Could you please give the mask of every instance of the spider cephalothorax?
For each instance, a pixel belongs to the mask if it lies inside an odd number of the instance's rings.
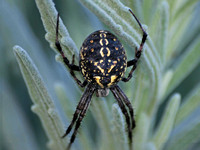
[[[131,146],[132,140],[132,131],[135,127],[134,112],[131,104],[127,97],[117,84],[121,80],[125,82],[129,81],[131,79],[133,71],[136,69],[138,61],[141,55],[142,49],[147,37],[147,33],[144,30],[139,21],[130,9],[129,10],[136,20],[140,27],[143,32],[143,35],[140,47],[135,49],[135,58],[129,61],[127,61],[126,53],[122,45],[115,35],[114,35],[108,31],[104,30],[95,31],[86,38],[82,45],[80,50],[79,61],[79,66],[74,64],[74,54],[72,59],[72,63],[70,64],[68,59],[64,55],[62,48],[58,39],[59,15],[58,15],[57,19],[56,36],[56,40],[55,44],[60,54],[62,55],[63,61],[69,68],[72,76],[79,86],[83,87],[87,86],[80,100],[75,112],[72,120],[63,137],[68,135],[75,123],[75,128],[69,143],[68,150],[74,141],[79,127],[82,120],[85,115],[91,101],[92,96],[95,91],[98,97],[103,97],[107,96],[110,90],[113,94],[119,105],[125,117],[127,125],[129,141]],[[75,76],[74,71],[80,71],[85,79],[83,83]],[[132,66],[132,68],[127,78],[124,77],[124,75],[126,68]]]

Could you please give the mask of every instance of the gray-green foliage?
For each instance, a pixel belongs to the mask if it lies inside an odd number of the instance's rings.
[[[143,25],[149,36],[144,48],[144,52],[132,79],[129,83],[120,83],[120,85],[128,96],[134,108],[136,121],[137,126],[133,132],[134,138],[134,150],[181,150],[196,149],[200,148],[200,80],[199,76],[200,72],[195,70],[199,69],[200,63],[200,20],[198,16],[199,12],[200,4],[197,0],[146,0],[142,1],[138,0],[79,0],[84,6],[88,8],[91,12],[82,7],[79,2],[66,1],[61,8],[66,6],[70,14],[66,14],[67,26],[65,26],[62,19],[66,15],[61,13],[59,32],[59,37],[66,56],[71,60],[73,53],[78,59],[78,48],[83,40],[83,35],[87,36],[97,26],[103,28],[101,23],[95,18],[94,13],[107,28],[118,36],[125,46],[128,54],[128,58],[132,59],[134,55],[134,49],[139,46],[142,37],[142,33],[137,23],[127,9],[131,8]],[[75,85],[71,77],[66,75],[66,81],[60,75],[65,76],[66,71],[58,70],[55,64],[48,60],[46,55],[47,51],[42,51],[41,47],[26,21],[25,16],[20,12],[19,8],[24,9],[23,5],[18,8],[12,5],[9,1],[3,0],[2,11],[0,15],[0,43],[1,53],[12,48],[9,45],[18,43],[20,46],[14,46],[14,53],[18,63],[33,103],[31,110],[37,114],[48,138],[48,149],[66,149],[68,138],[64,139],[60,138],[70,121],[81,94],[82,89]],[[72,149],[78,149],[91,150],[95,149],[104,150],[114,150],[128,149],[128,143],[126,131],[126,126],[123,115],[121,111],[111,95],[103,99],[97,98],[94,94],[89,112],[85,119]],[[15,91],[22,93],[19,89],[22,87],[21,83],[12,80],[9,76],[13,77],[19,75],[10,70],[7,65],[15,59],[8,53],[4,59],[2,56],[3,63],[1,63],[2,73],[0,83],[1,94],[3,98],[2,104],[3,118],[3,129],[0,133],[4,137],[1,143],[5,149],[27,149],[28,144],[32,149],[44,149],[45,142],[41,143],[31,131],[31,126],[25,115],[19,110],[24,108],[16,105],[13,100],[22,101]],[[38,9],[46,32],[45,37],[52,49],[57,52],[54,44],[55,40],[55,32],[57,11],[52,0],[35,0]],[[56,58],[63,65],[60,55],[57,53]],[[13,105],[10,109],[17,110],[8,112],[8,105]],[[17,130],[17,126],[22,127],[25,131]],[[18,114],[20,121],[16,120],[16,114]],[[18,143],[15,148],[11,143]],[[22,138],[15,140],[21,134]],[[27,139],[24,145],[22,140]],[[29,52],[23,50],[20,45]],[[10,131],[18,131],[14,134]],[[55,81],[60,79],[60,83]],[[35,123],[39,125],[39,120]],[[76,74],[81,78],[80,74]],[[67,123],[65,117],[66,113]]]

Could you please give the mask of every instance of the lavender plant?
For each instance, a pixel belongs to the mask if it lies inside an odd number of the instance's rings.
[[[96,0],[80,0],[81,4],[92,12],[84,10],[90,16],[88,20],[93,24],[97,24],[103,28],[107,28],[120,38],[124,44],[130,60],[134,54],[135,47],[139,46],[142,35],[141,31],[136,22],[128,11],[131,8],[143,24],[143,26],[149,35],[140,61],[137,69],[134,74],[134,78],[127,84],[120,83],[120,85],[128,96],[134,108],[136,120],[136,127],[133,132],[134,139],[133,150],[194,150],[200,148],[200,83],[199,76],[200,72],[194,71],[199,69],[200,63],[200,20],[198,16],[200,4],[197,0],[148,0],[144,1],[136,0],[104,0],[100,1]],[[59,67],[67,71],[51,71],[56,69],[55,65],[49,66],[49,60],[46,60],[45,51],[42,51],[40,46],[35,46],[32,50],[27,52],[19,46],[14,46],[14,52],[33,104],[31,109],[39,118],[48,139],[48,148],[53,150],[56,149],[66,149],[68,143],[68,139],[60,139],[70,121],[83,89],[75,86],[75,82],[70,80],[69,71],[67,67]],[[94,96],[88,113],[72,149],[89,150],[97,149],[102,150],[128,150],[128,142],[125,121],[121,111],[112,96],[100,99]],[[58,13],[52,0],[35,0],[38,9],[46,32],[45,37],[52,49],[57,53],[56,60],[64,65],[60,56],[55,48],[56,28],[56,18]],[[78,63],[78,45],[82,45],[80,36],[90,34],[85,32],[92,29],[80,30],[84,33],[79,32],[74,35],[72,31],[60,20],[59,36],[65,54],[70,60],[75,53],[76,59],[75,63]],[[15,141],[15,143],[23,143],[15,140],[16,135],[10,136],[10,128],[14,130],[12,122],[7,120],[11,115],[8,111],[7,107],[9,103],[14,104],[9,99],[16,99],[6,96],[13,91],[8,89],[9,82],[1,82],[1,89],[6,91],[3,95],[3,118],[3,129],[2,134],[6,137],[4,141]],[[21,149],[27,147],[31,149],[41,149],[37,139],[31,131],[28,122],[20,111],[16,111],[19,115],[22,121],[21,125],[25,130],[16,131],[18,136],[21,132],[22,140],[28,136],[27,145],[20,144],[16,148],[11,144],[2,144],[9,149]],[[29,35],[30,41],[30,45],[38,43]],[[66,80],[55,81],[63,78],[56,78],[61,74],[65,76]],[[96,15],[103,24],[99,23],[92,13]],[[13,110],[19,110],[18,105],[14,105]],[[86,24],[78,22],[86,28],[88,21]],[[38,53],[36,56],[32,54],[34,50]],[[1,14],[0,19],[4,20],[4,15]],[[60,13],[62,19],[65,14]],[[68,20],[77,20],[73,17]],[[24,31],[30,31],[27,27]],[[8,4],[5,0],[4,6]],[[20,24],[25,23],[20,20]],[[48,82],[52,79],[53,83]],[[37,56],[41,59],[35,59]],[[12,37],[15,39],[20,37]]]

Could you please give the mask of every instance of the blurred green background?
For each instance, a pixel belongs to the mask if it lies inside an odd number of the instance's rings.
[[[21,74],[20,70],[13,52],[13,45],[19,45],[27,51],[38,68],[51,95],[55,101],[56,106],[61,109],[60,105],[56,96],[54,89],[54,84],[57,82],[64,84],[66,89],[66,94],[68,98],[74,100],[75,106],[80,98],[77,86],[76,87],[69,74],[66,70],[63,65],[55,61],[55,53],[50,48],[48,42],[44,39],[45,31],[40,16],[39,12],[34,1],[16,0],[1,0],[0,3],[0,78],[0,134],[0,149],[5,150],[19,150],[32,148],[30,149],[38,149],[42,150],[47,149],[46,144],[48,140],[45,134],[39,119],[30,109],[32,103],[28,94],[26,86]],[[77,0],[54,0],[56,8],[60,14],[71,36],[79,49],[85,37],[92,32],[99,29],[105,29],[108,27],[100,22],[96,16],[92,13]],[[183,98],[200,82],[200,64],[198,64],[192,72],[186,77],[184,81],[175,88],[171,93],[175,92],[179,92]],[[194,10],[194,16],[187,30],[191,27],[195,33],[189,35],[191,39],[184,43],[182,49],[186,49],[188,45],[200,35],[200,20],[199,15],[200,11],[200,0]],[[166,105],[166,100],[162,105],[159,110],[157,122],[159,122],[160,114],[162,114],[164,106]],[[171,67],[176,60],[171,60],[167,67]],[[196,148],[199,148],[200,143],[196,143]],[[200,107],[196,113],[200,114]],[[147,21],[142,23],[149,25]],[[89,111],[89,118],[92,118],[92,117]],[[93,119],[91,119],[91,123],[95,123]],[[187,36],[187,31],[184,35]],[[97,130],[94,127],[93,130]],[[111,104],[114,100],[110,102]]]

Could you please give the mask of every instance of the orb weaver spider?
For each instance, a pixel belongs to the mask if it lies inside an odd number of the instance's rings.
[[[108,95],[110,90],[113,94],[126,120],[129,143],[132,143],[132,131],[135,127],[134,111],[132,106],[130,102],[127,97],[117,84],[119,81],[128,82],[132,77],[132,75],[137,66],[138,61],[141,56],[142,50],[148,35],[143,28],[140,22],[132,11],[129,9],[130,12],[137,22],[143,33],[142,41],[141,42],[140,47],[135,49],[135,58],[129,61],[127,61],[126,53],[122,45],[115,35],[105,30],[99,30],[92,33],[86,38],[82,45],[80,49],[79,60],[79,66],[74,64],[74,54],[72,58],[72,63],[70,63],[66,56],[65,56],[58,38],[59,20],[59,13],[57,17],[56,34],[56,38],[55,45],[62,57],[63,61],[70,70],[71,75],[79,86],[83,87],[87,86],[77,106],[71,122],[62,138],[66,137],[70,132],[75,123],[75,127],[68,146],[68,149],[70,149],[71,145],[74,141],[76,137],[77,132],[89,106],[91,102],[92,95],[96,92],[96,97],[104,97]],[[74,71],[78,71],[81,72],[85,80],[82,83],[75,75]],[[123,77],[127,67],[132,67],[127,77]],[[127,112],[126,106],[129,110]]]

